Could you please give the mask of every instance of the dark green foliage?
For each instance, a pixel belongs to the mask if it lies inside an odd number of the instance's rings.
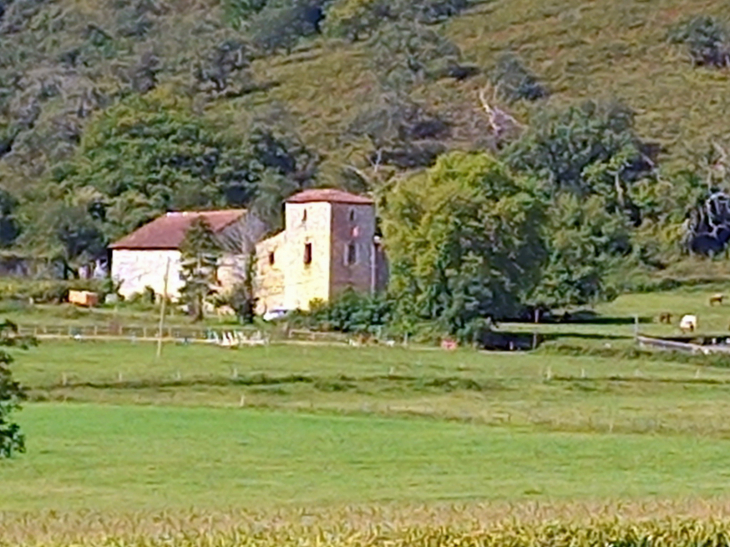
[[[403,19],[386,23],[375,33],[370,42],[371,54],[371,68],[378,76],[382,87],[389,90],[404,91],[427,80],[447,76],[454,67],[459,66],[461,53],[458,47],[433,29],[411,20]]]
[[[363,294],[348,290],[334,300],[328,303],[314,304],[309,312],[301,313],[291,319],[296,322],[300,320],[309,328],[320,330],[362,334],[376,334],[392,322],[394,308],[393,303],[388,297],[380,295],[374,296]]]
[[[469,7],[474,2],[471,0],[401,0],[397,3],[404,19],[412,17],[418,21],[425,24],[434,24],[442,22],[457,15]]]
[[[551,308],[591,304],[618,296],[615,289],[607,282],[609,275],[630,248],[630,227],[624,215],[607,212],[603,196],[592,196],[580,199],[569,193],[562,193],[549,203],[549,214],[546,219],[544,235],[547,252],[547,259],[540,272],[540,282],[530,299],[539,305]]]
[[[193,221],[187,231],[180,249],[181,255],[181,269],[180,276],[184,284],[180,291],[182,302],[187,305],[189,314],[195,322],[204,319],[205,305],[217,292],[217,278],[218,260],[222,253],[221,246],[210,226],[202,216]]]
[[[471,5],[471,0],[395,0],[391,1],[379,0],[340,0],[334,2],[326,14],[327,18],[327,26],[331,34],[352,41],[362,40],[370,36],[381,26],[396,20],[433,25],[444,21],[460,13]]]
[[[640,212],[631,201],[629,189],[632,184],[652,173],[654,166],[650,147],[640,139],[634,130],[634,114],[621,104],[599,104],[587,102],[580,106],[558,111],[548,111],[537,116],[524,136],[508,148],[504,155],[507,161],[513,168],[533,174],[543,182],[543,189],[548,196],[553,196],[562,191],[567,191],[581,197],[600,195],[604,197],[609,211],[624,211],[635,224],[640,222]]]
[[[15,359],[5,350],[0,350],[0,458],[9,458],[16,452],[21,453],[25,452],[25,439],[18,425],[12,421],[12,414],[21,408],[20,403],[26,399],[26,393],[22,386],[13,378],[10,366]],[[7,347],[26,346],[30,341],[17,336],[17,326],[9,321],[0,322],[0,347]]]
[[[507,54],[500,57],[490,75],[490,79],[492,83],[497,89],[500,95],[510,102],[521,100],[534,101],[548,96],[548,90],[542,85],[539,82],[535,75],[525,68],[519,58],[512,54]]]
[[[229,39],[213,48],[204,58],[200,60],[195,68],[194,73],[198,90],[218,94],[226,92],[232,83],[236,88],[226,96],[233,96],[242,94],[249,90],[255,89],[252,78],[247,71],[251,63],[252,55],[249,46],[240,40]]]
[[[398,296],[398,314],[413,321],[438,321],[443,330],[464,340],[473,341],[492,321],[513,316],[538,283],[545,252],[541,231],[544,221],[544,206],[528,185],[512,176],[501,163],[483,154],[454,153],[442,156],[428,172],[399,181],[388,197],[383,216],[383,229],[391,263],[391,293]]]
[[[294,136],[282,132],[274,125],[262,122],[251,128],[248,143],[229,137],[206,119],[194,115],[190,107],[169,98],[160,91],[141,96],[134,96],[109,109],[95,119],[88,128],[77,152],[71,161],[59,165],[54,171],[54,182],[64,202],[63,215],[55,215],[50,219],[53,229],[67,250],[66,257],[73,261],[82,250],[88,254],[97,250],[95,232],[100,235],[102,243],[119,238],[166,211],[247,205],[261,198],[262,193],[275,190],[286,197],[314,177],[316,158]],[[66,228],[57,228],[56,219],[71,217],[76,219],[79,233],[66,234]],[[282,188],[259,187],[260,183],[275,175]],[[37,221],[38,226],[49,224]]]
[[[696,16],[681,23],[669,31],[669,38],[670,42],[685,44],[694,64],[700,66],[708,66],[720,68],[728,66],[730,62],[730,31],[725,23],[711,16]]]
[[[19,204],[17,199],[4,189],[0,187],[0,247],[8,247],[14,243],[19,234],[20,230],[18,221],[16,217],[16,211]]]
[[[253,21],[251,26],[256,29],[253,39],[253,44],[266,54],[271,54],[281,51],[291,52],[301,39],[321,32],[320,25],[324,17],[324,6],[327,0],[281,0],[281,2],[270,2]]]
[[[234,27],[239,28],[243,26],[254,16],[266,7],[268,0],[223,0],[224,16],[227,21]]]
[[[357,116],[350,126],[350,133],[355,136],[365,136],[370,142],[373,149],[368,158],[372,165],[392,165],[400,169],[407,169],[431,166],[438,155],[446,151],[447,147],[444,143],[451,135],[450,124],[422,106],[402,96],[388,93],[381,95],[379,102]]]

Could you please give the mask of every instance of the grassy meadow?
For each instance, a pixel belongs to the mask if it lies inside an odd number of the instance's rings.
[[[497,525],[505,542],[549,533],[539,524],[550,518],[579,525],[589,545],[606,526],[620,536],[628,531],[609,522],[614,515],[629,510],[629,520],[702,515],[701,523],[728,516],[730,479],[725,460],[730,447],[730,368],[723,362],[633,351],[634,316],[638,314],[642,333],[677,335],[677,325],[659,325],[654,318],[662,312],[699,314],[701,332],[724,333],[730,320],[730,305],[710,307],[708,297],[729,287],[713,285],[625,296],[597,308],[591,321],[560,324],[504,324],[504,330],[537,330],[549,336],[542,348],[529,353],[481,352],[466,347],[450,353],[431,346],[356,346],[284,342],[235,350],[203,345],[166,343],[161,358],[156,358],[154,344],[128,341],[46,340],[30,350],[15,350],[14,374],[28,388],[30,399],[17,417],[27,435],[28,453],[0,463],[0,545],[41,544],[50,536],[67,538],[60,544],[100,545],[136,543],[139,532],[154,546],[178,533],[173,545],[287,545],[326,535],[325,545],[423,544],[462,540],[485,546],[501,535],[484,531]],[[703,537],[696,522],[673,521],[662,528],[668,534]],[[394,529],[383,536],[382,522],[393,522]],[[441,517],[449,521],[446,528],[436,527]]]

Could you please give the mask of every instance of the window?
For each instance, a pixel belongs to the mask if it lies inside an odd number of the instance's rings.
[[[346,258],[346,265],[354,265],[357,261],[357,249],[355,243],[351,243],[347,245]]]
[[[350,222],[354,222],[355,220],[355,213],[354,209],[351,209],[349,214],[349,218]]]
[[[303,223],[307,221],[307,211],[305,208],[302,215],[302,221]]]
[[[304,252],[304,264],[307,265],[311,264],[312,260],[312,244],[310,243],[305,243]]]
[[[274,252],[270,252],[268,256],[268,259],[269,265],[274,265],[275,263],[275,254]]]

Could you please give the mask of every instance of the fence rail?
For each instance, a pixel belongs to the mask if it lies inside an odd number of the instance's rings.
[[[84,325],[80,326],[58,325],[19,325],[19,334],[25,336],[31,336],[41,339],[45,338],[62,339],[135,340],[155,340],[161,337],[159,327],[147,326],[134,326]],[[217,327],[202,328],[179,326],[163,327],[161,338],[169,340],[204,343],[214,343],[227,336],[232,336],[239,339],[261,337],[265,336],[261,330],[254,327]],[[265,333],[267,339],[325,342],[334,342],[347,343],[349,336],[342,334],[292,329],[287,331],[273,331]]]
[[[703,345],[686,342],[681,342],[670,340],[641,336],[637,336],[637,341],[640,347],[657,349],[667,351],[673,351],[697,355],[726,354],[730,354],[730,346],[724,345]]]

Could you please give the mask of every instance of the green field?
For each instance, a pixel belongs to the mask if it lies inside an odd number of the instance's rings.
[[[201,509],[262,508],[284,505],[321,506],[325,504],[494,500],[557,499],[631,499],[651,497],[720,496],[730,487],[730,474],[724,466],[730,441],[682,436],[565,434],[526,431],[518,428],[485,428],[478,425],[415,420],[299,415],[244,410],[55,405],[32,405],[22,417],[30,438],[30,454],[0,468],[0,509],[38,510],[43,509],[154,510],[196,507]]]
[[[214,523],[236,511],[259,512],[269,518],[280,511],[323,511],[338,522],[340,513],[359,506],[379,523],[384,511],[444,510],[457,523],[458,507],[490,514],[530,513],[529,506],[551,514],[585,515],[587,507],[632,507],[630,515],[703,514],[726,507],[730,476],[725,462],[730,446],[730,368],[724,361],[681,360],[669,354],[644,354],[633,351],[634,315],[639,315],[641,332],[676,335],[676,326],[659,325],[653,320],[659,312],[698,313],[703,332],[722,332],[730,316],[730,306],[709,307],[708,296],[726,287],[714,285],[622,297],[595,310],[591,322],[536,325],[501,325],[504,330],[537,330],[549,336],[543,347],[531,353],[481,352],[466,348],[451,353],[430,346],[360,347],[279,341],[268,346],[234,349],[169,342],[158,360],[154,344],[128,341],[46,340],[31,350],[13,350],[17,378],[27,386],[31,400],[17,416],[28,438],[28,453],[0,463],[0,521],[28,545],[45,536],[27,523],[38,518],[48,531],[54,521],[50,510],[64,512],[63,534],[85,530],[83,542],[96,537],[81,524],[90,509],[105,526],[114,524],[126,538],[142,512],[165,515],[183,529],[183,515],[209,515]]]

